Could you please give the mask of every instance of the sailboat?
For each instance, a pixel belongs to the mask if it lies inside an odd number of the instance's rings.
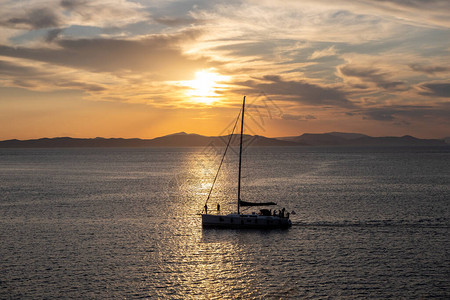
[[[233,213],[225,215],[219,214],[220,208],[218,204],[217,214],[208,214],[207,202],[208,202],[214,184],[213,185],[206,201],[202,215],[202,226],[205,227],[230,228],[259,228],[263,229],[280,228],[288,228],[293,224],[289,218],[289,213],[285,212],[284,208],[278,211],[273,211],[266,208],[262,209],[257,213],[255,212],[248,214],[241,213],[241,207],[264,206],[262,207],[277,205],[273,202],[261,202],[259,203],[249,202],[241,200],[241,180],[242,156],[244,124],[245,106],[245,97],[244,95],[241,113],[241,129],[240,136],[239,159],[238,185],[237,202],[237,213]],[[234,128],[233,130],[223,156],[221,164],[228,148],[234,131]],[[236,121],[235,128],[237,123],[238,118]],[[214,182],[217,178],[217,174],[216,176]]]

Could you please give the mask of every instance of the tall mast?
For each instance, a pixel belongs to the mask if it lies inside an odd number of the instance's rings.
[[[240,195],[241,178],[241,174],[242,154],[242,147],[243,141],[244,121],[244,116],[245,104],[245,100],[246,96],[243,97],[243,102],[241,120],[241,127],[240,142],[239,161],[238,189],[238,214],[240,214],[240,200],[241,202]]]

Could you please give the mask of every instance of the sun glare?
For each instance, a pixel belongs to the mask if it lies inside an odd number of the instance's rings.
[[[227,76],[221,75],[211,71],[207,70],[202,70],[195,73],[195,79],[190,81],[184,82],[190,89],[187,94],[193,101],[206,104],[211,104],[217,100],[218,96],[217,92],[225,87],[223,83],[230,78]]]

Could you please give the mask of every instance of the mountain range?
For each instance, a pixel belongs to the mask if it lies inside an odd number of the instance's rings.
[[[15,139],[0,141],[0,148],[59,148],[82,147],[198,147],[213,146],[218,147],[225,146],[230,136],[206,136],[195,134],[190,134],[183,132],[178,133],[172,134],[151,139],[143,139],[133,138],[129,139],[119,138],[74,138],[68,137],[46,138],[26,140],[19,140]],[[252,146],[441,146],[450,145],[450,141],[448,138],[442,139],[421,139],[406,135],[401,137],[372,137],[367,135],[356,133],[352,133],[330,132],[331,133],[314,134],[306,133],[299,136],[295,136],[272,138],[256,135],[244,135],[244,144]],[[234,135],[231,142],[232,145],[239,145],[239,140],[238,135]]]

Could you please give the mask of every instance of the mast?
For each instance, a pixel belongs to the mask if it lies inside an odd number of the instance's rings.
[[[240,142],[239,161],[238,189],[238,204],[237,206],[238,210],[238,214],[240,214],[240,200],[241,202],[240,196],[241,176],[242,155],[242,153],[243,135],[244,127],[244,116],[245,104],[245,100],[246,96],[244,96],[243,99],[242,113],[241,120],[241,127]]]

